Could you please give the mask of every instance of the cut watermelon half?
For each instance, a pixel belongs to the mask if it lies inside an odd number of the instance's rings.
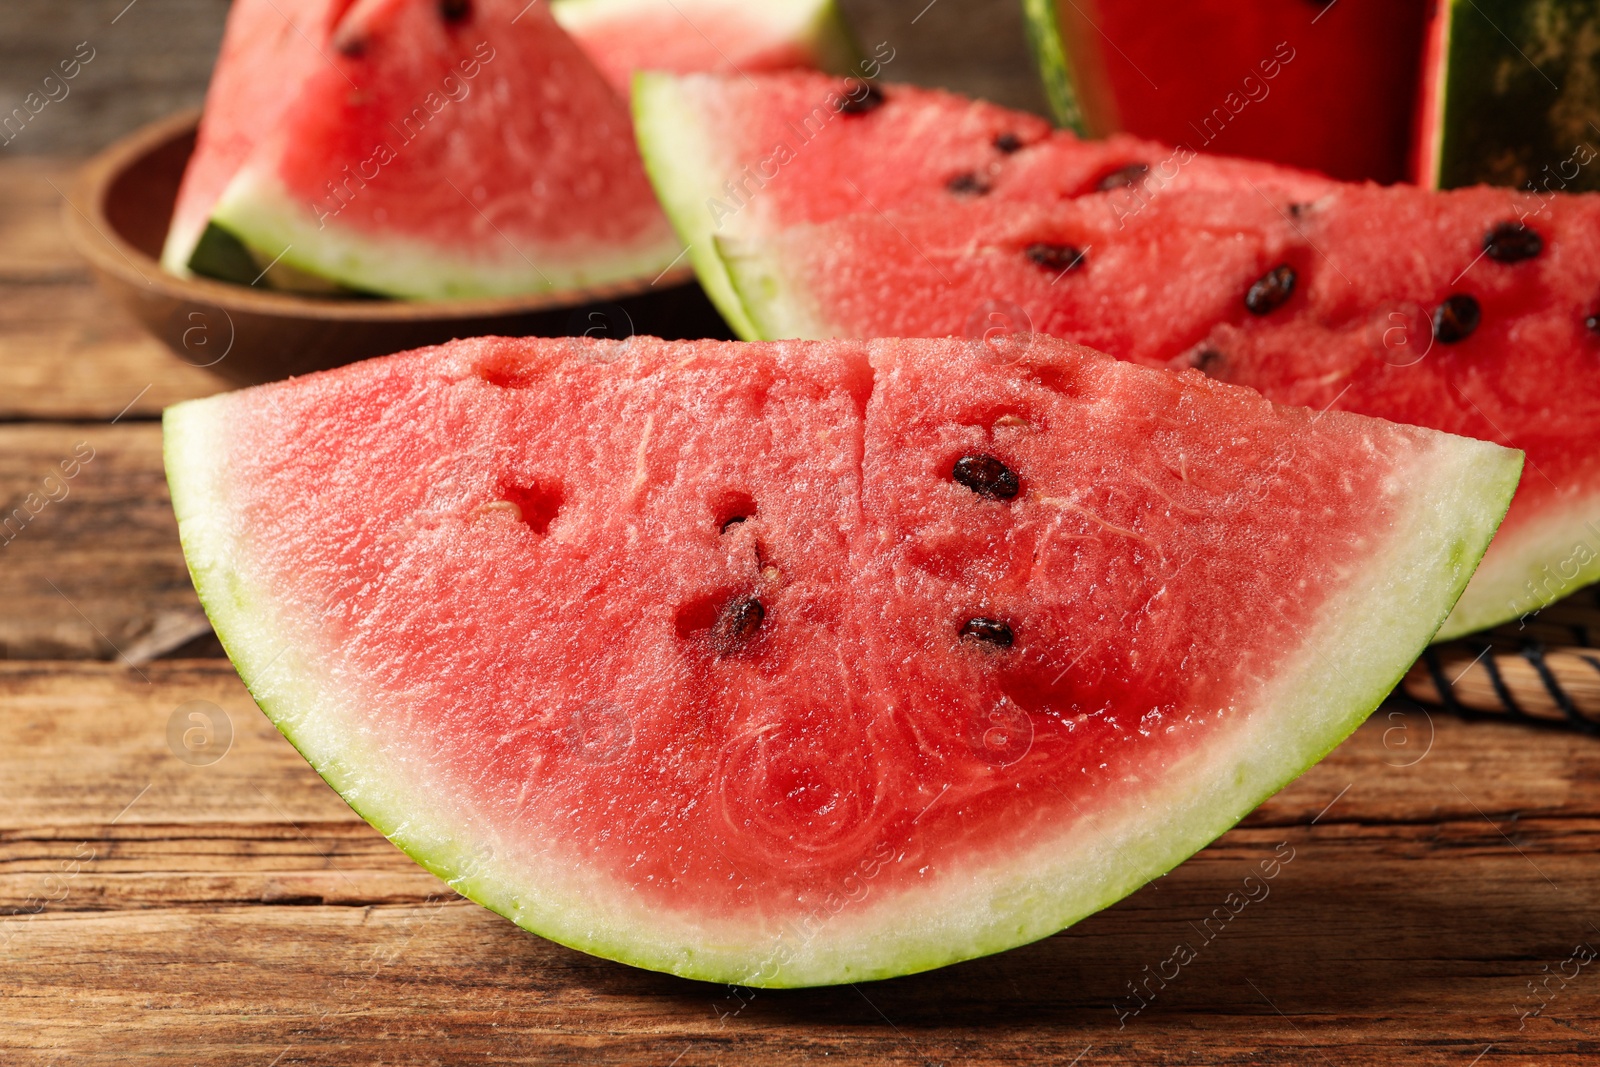
[[[1429,0],[1325,0],[1306,4],[1279,0],[1196,0],[1154,8],[1145,0],[1022,0],[1030,39],[1052,109],[1063,124],[1096,137],[1120,131],[1200,150],[1232,154],[1316,170],[1344,180],[1399,181],[1405,174]],[[1526,7],[1520,0],[1503,0],[1501,7]]]
[[[1059,133],[1010,153],[990,152],[980,191],[946,186],[960,156],[939,156],[864,207],[853,172],[860,160],[900,158],[907,140],[894,131],[943,122],[960,101],[888,87],[881,145],[864,126],[856,138],[815,139],[800,162],[816,184],[795,188],[780,174],[741,214],[712,241],[720,259],[703,284],[732,289],[745,338],[984,335],[996,329],[1053,333],[1144,364],[1197,366],[1286,403],[1337,407],[1525,448],[1530,466],[1510,517],[1442,638],[1517,618],[1600,578],[1600,382],[1592,372],[1600,351],[1600,267],[1592,253],[1600,202],[1592,197],[1519,195],[1484,189],[1443,194],[1347,185],[1269,164],[1198,155],[1125,137],[1087,143]],[[707,77],[658,82],[659,109],[638,108],[648,167],[681,234],[707,216],[698,202],[737,157],[793,108],[792,78],[774,76],[751,84]],[[1432,319],[1454,297],[1470,298],[1482,319],[1467,337],[1435,343]],[[700,139],[694,157],[651,149],[685,127]],[[1293,269],[1292,289],[1276,293],[1269,274],[1282,265]],[[1005,128],[1007,112],[983,110],[989,128]],[[712,125],[734,102],[743,122]],[[962,148],[970,155],[982,146],[973,135]]]
[[[324,51],[327,57],[295,90],[295,101],[250,153],[214,208],[212,221],[262,256],[352,288],[392,296],[437,299],[585,290],[662,273],[681,253],[640,169],[625,105],[543,6],[496,0],[443,4],[430,0],[359,0],[343,15]]]
[[[458,891],[544,936],[602,956],[695,978],[768,986],[841,983],[918,971],[1040,939],[1117,900],[1202,847],[1344,738],[1382,699],[1447,615],[1499,521],[1518,477],[1520,455],[1493,445],[1351,415],[1275,407],[1247,389],[1119,362],[1052,339],[741,344],[477,339],[184,404],[166,412],[166,462],[187,561],[217,631],[263,710],[354,809]]]
[[[1591,0],[1438,0],[1429,27],[1415,155],[1414,180],[1428,188],[1453,188],[1482,183],[1536,190],[1542,194],[1600,190],[1600,168],[1591,165],[1600,153],[1600,135],[1592,123],[1600,114],[1600,7]]]
[[[715,249],[716,240],[757,241],[786,227],[858,212],[874,214],[916,207],[934,208],[980,197],[1002,201],[1077,197],[1107,186],[1130,189],[1140,199],[1168,189],[1253,182],[1293,197],[1310,197],[1331,187],[1326,178],[1248,161],[1208,157],[1123,136],[1090,143],[1051,128],[1036,116],[934,90],[833,78],[811,72],[741,76],[640,74],[634,89],[634,117],[646,168],[708,295],[737,334],[750,340],[761,336],[735,292]]]
[[[833,0],[553,0],[551,9],[558,23],[575,39],[622,96],[628,95],[635,71],[747,73],[798,68],[846,72],[855,61],[856,49]]]

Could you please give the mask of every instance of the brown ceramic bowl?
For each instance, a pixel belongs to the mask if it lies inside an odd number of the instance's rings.
[[[208,368],[237,383],[253,384],[461,337],[491,334],[537,336],[654,334],[670,338],[732,337],[719,316],[683,268],[653,284],[641,282],[583,293],[584,304],[550,295],[453,301],[403,301],[325,298],[169,275],[158,261],[183,171],[193,148],[199,112],[189,111],[147,126],[108,148],[84,166],[64,213],[68,231],[102,285],[183,361]]]

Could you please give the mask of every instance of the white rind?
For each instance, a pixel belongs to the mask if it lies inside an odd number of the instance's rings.
[[[334,223],[322,227],[309,205],[291,196],[273,174],[248,166],[234,177],[214,210],[211,220],[252,248],[262,259],[276,261],[357,290],[404,298],[442,300],[578,291],[658,276],[672,265],[683,252],[666,224],[631,247],[606,247],[594,242],[577,242],[567,247],[518,246],[502,234],[493,242],[505,246],[498,258],[454,256],[449,249],[397,235],[358,232]]]
[[[694,267],[703,289],[738,337],[749,341],[759,336],[717,250],[716,241],[727,220],[714,217],[710,204],[727,196],[717,182],[736,179],[740,167],[722,153],[722,139],[703,125],[701,107],[683,80],[671,75],[645,72],[635,75],[632,102],[636,137],[647,174]],[[741,210],[760,213],[759,197]]]
[[[914,972],[1002,950],[1050,935],[1119,899],[1197,851],[1339,743],[1380,703],[1446,617],[1503,515],[1520,473],[1521,453],[1442,434],[1430,434],[1408,469],[1393,473],[1397,517],[1347,588],[1277,673],[1206,732],[1207,742],[1139,791],[1037,838],[1031,848],[996,862],[941,872],[936,882],[896,895],[872,892],[803,935],[796,928],[698,919],[641,902],[623,886],[610,893],[551,851],[550,841],[501,840],[494,826],[471,810],[447,810],[438,800],[448,792],[424,761],[406,756],[403,739],[376,737],[362,726],[360,681],[341,669],[338,648],[318,648],[314,616],[298,617],[283,592],[249,584],[250,565],[227,509],[229,397],[180,404],[166,413],[165,457],[184,550],[203,603],[247,686],[274,723],[357,812],[457,891],[547,938],[591,953],[692,978],[765,986],[804,986],[858,981]]]

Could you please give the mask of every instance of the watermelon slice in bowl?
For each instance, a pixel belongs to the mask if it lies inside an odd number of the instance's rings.
[[[551,10],[559,24],[575,39],[621,95],[628,95],[636,71],[711,72],[733,74],[801,68],[842,72],[853,66],[858,51],[833,0],[617,0],[553,0]]]
[[[1087,135],[1101,136],[1120,131],[1201,150],[1250,157],[1323,172],[1343,180],[1393,182],[1405,177],[1429,0],[1335,0],[1306,3],[1277,0],[1200,0],[1157,6],[1141,0],[1022,0],[1028,34],[1056,120]],[[1506,0],[1501,6],[1520,6],[1520,0]]]
[[[1441,639],[1515,619],[1600,578],[1599,391],[1593,374],[1600,275],[1591,235],[1600,229],[1600,199],[1573,196],[1519,197],[1483,188],[1445,194],[1349,185],[1263,163],[1221,159],[1124,138],[1088,143],[1060,133],[1008,153],[990,151],[981,193],[945,187],[946,151],[900,189],[864,197],[855,162],[876,154],[869,129],[854,140],[814,138],[798,163],[830,188],[796,188],[780,173],[710,240],[720,260],[703,285],[732,289],[746,338],[978,335],[996,327],[1056,334],[1147,365],[1196,366],[1285,403],[1330,406],[1495,441],[1528,451],[1529,470],[1505,526]],[[791,76],[771,76],[752,85],[708,77],[681,79],[684,109],[653,112],[664,130],[691,129],[708,144],[696,160],[653,150],[670,136],[641,121],[647,165],[681,234],[706,217],[681,190],[706,190],[753,144],[749,132],[792,113]],[[895,155],[901,130],[941,121],[957,104],[923,102],[916,91],[884,86],[881,112],[894,118],[876,150]],[[737,101],[745,123],[714,127],[705,117],[727,115],[724,101]],[[1006,125],[1005,112],[984,111],[991,128]],[[961,146],[969,154],[983,147],[975,135]]]
[[[1449,612],[1501,517],[1517,480],[1521,456],[1498,446],[1348,414],[1276,407],[1249,390],[1112,360],[1061,341],[997,337],[992,343],[943,340],[771,343],[474,339],[177,406],[165,415],[167,468],[186,556],[203,602],[240,673],[269,717],[355,810],[457,890],[539,934],[598,955],[690,977],[765,986],[817,985],[907,974],[1039,939],[1117,900],[1198,850],[1340,741],[1378,704]]]

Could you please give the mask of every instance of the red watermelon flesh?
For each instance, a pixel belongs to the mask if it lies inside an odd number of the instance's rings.
[[[294,86],[325,61],[318,46],[327,42],[338,19],[355,0],[234,0],[191,160],[183,176],[162,256],[162,265],[170,272],[187,275],[189,262],[217,201],[253,147],[262,130],[272,128],[294,97],[284,86]]]
[[[1181,5],[1140,0],[1024,0],[1047,88],[1061,120],[1098,136],[1120,131],[1209,152],[1227,153],[1321,171],[1344,180],[1400,181],[1405,175],[1412,116],[1418,94],[1428,0],[1189,0]]]
[[[406,297],[447,298],[592,288],[661,273],[681,252],[640,168],[625,105],[543,6],[496,0],[449,6],[426,0],[358,0],[338,23],[320,64],[299,85],[280,122],[256,145],[216,206],[213,221],[262,255],[359,290]]]
[[[1315,195],[1332,185],[1326,178],[1250,161],[1212,157],[1126,137],[1084,142],[1032,115],[934,90],[832,78],[812,72],[741,76],[641,74],[634,93],[635,119],[647,169],[708,294],[741,337],[758,337],[714,252],[716,239],[756,239],[790,225],[859,212],[870,213],[957,204],[979,197],[994,200],[1071,198],[1099,191],[1104,184],[1126,189],[1128,210],[1166,189],[1218,185],[1233,188],[1247,181],[1294,197]]]
[[[455,888],[536,932],[601,955],[694,977],[772,986],[845,982],[920,970],[1040,938],[1119,898],[1192,853],[1335,744],[1375,706],[1445,617],[1505,508],[1521,458],[1493,445],[1347,415],[1275,407],[1246,389],[1122,363],[1044,337],[983,343],[938,340],[768,344],[474,339],[182,405],[166,413],[168,470],[187,559],[205,605],[247,684],[274,722],[357,810]]]
[[[550,8],[561,26],[574,37],[621,95],[628,95],[635,71],[747,73],[797,68],[842,69],[849,66],[854,49],[831,0],[555,0]]]
[[[1340,408],[1498,442],[1527,451],[1528,467],[1515,503],[1472,586],[1442,633],[1450,636],[1517,617],[1600,577],[1600,472],[1600,337],[1590,325],[1600,287],[1594,240],[1600,229],[1600,197],[1556,197],[1539,213],[1518,221],[1529,205],[1506,191],[1480,188],[1437,195],[1406,187],[1345,186],[1309,202],[1200,190],[1172,191],[1127,214],[1110,195],[1029,208],[992,202],[886,217],[863,213],[724,248],[737,287],[765,337],[939,336],[969,332],[987,308],[1007,310],[998,324],[1066,337],[1145,364],[1192,366],[1285,403]],[[1271,272],[1282,266],[1293,272],[1292,293],[1275,303]],[[1458,309],[1435,338],[1434,318],[1453,299]]]

